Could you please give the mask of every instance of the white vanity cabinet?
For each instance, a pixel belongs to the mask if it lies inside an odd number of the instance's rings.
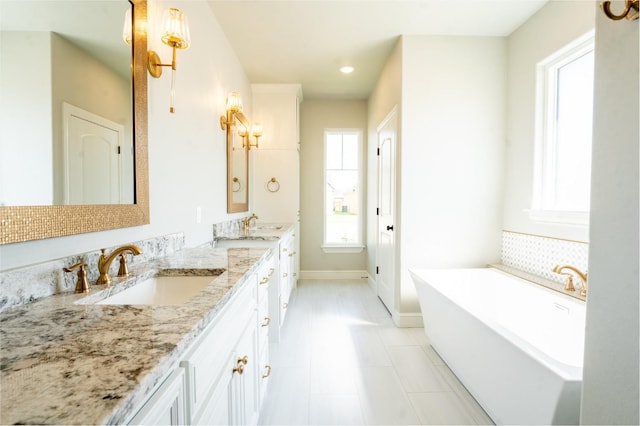
[[[188,423],[186,408],[186,393],[185,374],[183,368],[176,368],[153,393],[152,395],[129,422],[129,424],[138,425],[162,424],[163,425],[183,425]]]
[[[257,276],[253,274],[234,297],[227,304],[195,344],[189,349],[180,365],[186,371],[188,417],[192,424],[214,425],[221,424],[257,424],[259,409],[259,390],[258,386],[259,362],[257,347]]]

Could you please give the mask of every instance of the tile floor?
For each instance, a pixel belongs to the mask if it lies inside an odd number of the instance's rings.
[[[389,425],[412,424],[492,424],[491,420],[430,346],[422,328],[397,328],[393,323],[388,312],[364,280],[337,281],[300,280],[290,303],[280,342],[272,345],[271,365],[273,369],[259,424],[268,425],[335,425],[382,424]]]

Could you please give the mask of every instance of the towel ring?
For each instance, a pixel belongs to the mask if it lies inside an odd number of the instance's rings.
[[[280,184],[275,177],[272,177],[267,183],[267,190],[273,193],[278,192],[280,188]]]
[[[232,191],[234,192],[238,192],[241,190],[242,186],[239,180],[239,178],[235,177],[233,178]]]

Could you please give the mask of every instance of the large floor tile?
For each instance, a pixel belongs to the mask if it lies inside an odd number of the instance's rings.
[[[476,423],[472,416],[466,411],[463,404],[454,392],[432,392],[428,393],[410,393],[409,397],[420,419],[420,423],[424,425],[474,425]]]
[[[401,381],[406,392],[439,392],[452,390],[443,376],[432,364],[428,357],[420,346],[396,346],[387,348],[394,367]]]
[[[278,368],[273,368],[269,385],[263,406],[261,412],[259,423],[263,425],[304,425],[309,423],[309,369],[300,367],[291,367],[286,369]]]
[[[343,394],[354,394],[357,392],[354,380],[354,364],[341,362],[340,359],[330,358],[330,359],[319,356],[313,359],[310,370],[310,394],[314,395],[321,394],[332,394],[336,395]]]
[[[410,328],[399,328],[393,324],[380,326],[378,328],[378,333],[385,346],[408,346],[419,345],[419,340],[416,339],[415,334],[410,331]]]
[[[360,367],[355,379],[361,406],[366,424],[380,425],[418,424],[419,420],[411,404],[393,367]]]
[[[477,424],[489,425],[494,424],[492,420],[487,414],[476,400],[450,369],[446,366],[436,366],[442,376],[454,392],[458,395],[466,410],[474,419]]]
[[[310,411],[309,416],[311,425],[363,425],[364,422],[358,396],[354,394],[350,395],[311,395],[310,400]]]
[[[379,335],[375,326],[355,326],[350,328],[351,338],[356,359],[357,364],[361,366],[390,366],[391,362],[383,342]]]

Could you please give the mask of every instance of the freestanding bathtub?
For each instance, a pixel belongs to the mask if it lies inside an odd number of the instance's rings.
[[[417,290],[426,333],[430,343],[496,424],[579,424],[579,418],[585,324],[585,303],[565,295],[491,268],[484,269],[410,270]]]

